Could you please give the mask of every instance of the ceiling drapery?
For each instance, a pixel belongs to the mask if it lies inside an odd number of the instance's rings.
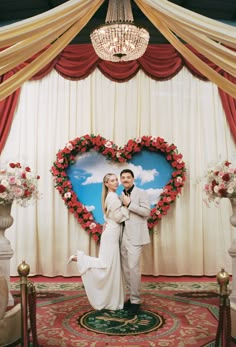
[[[222,45],[222,42],[229,47],[236,48],[236,31],[235,27],[222,23],[195,13],[165,0],[134,0],[142,11],[153,24],[168,40],[179,52],[183,56],[189,61],[205,76],[219,87],[232,96],[236,98],[236,86],[231,82],[215,71],[202,61],[182,43],[179,37],[189,44],[206,57],[231,75],[236,77],[236,52]]]
[[[0,74],[7,72],[20,65],[20,69],[12,76],[0,85],[0,100],[4,99],[34,75],[59,54],[82,29],[105,0],[71,0],[61,5],[40,15],[0,28],[0,48],[9,47],[0,51]],[[225,71],[236,78],[236,54],[234,50],[236,46],[236,28],[197,14],[165,0],[134,0],[146,16],[179,52],[183,56],[193,64],[196,69],[228,94],[236,98],[236,86],[231,81],[212,69],[181,42],[179,37],[192,46],[198,51]],[[43,52],[29,64],[25,65],[24,62],[38,52]]]
[[[9,47],[0,52],[0,75],[22,64],[21,69],[8,79],[1,84],[0,89],[0,101],[13,92],[40,70],[63,50],[88,22],[96,11],[105,0],[70,0],[64,4],[44,13],[28,19],[0,28],[0,48]],[[23,63],[35,54],[40,52],[44,49],[41,55],[30,63],[25,66]]]

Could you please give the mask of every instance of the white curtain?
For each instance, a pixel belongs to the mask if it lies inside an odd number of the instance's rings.
[[[42,194],[41,199],[31,206],[24,208],[13,205],[12,212],[14,223],[6,232],[6,236],[10,240],[14,253],[11,263],[11,275],[18,275],[17,267],[24,259],[31,267],[30,275],[41,274],[47,276],[65,276],[78,275],[76,265],[66,265],[67,257],[79,248],[89,254],[96,255],[98,248],[95,243],[68,212],[59,194],[53,186],[53,181],[50,170],[58,150],[63,148],[68,141],[88,133],[99,134],[114,141],[118,145],[122,146],[131,138],[146,135],[160,136],[170,143],[174,143],[183,155],[187,170],[187,180],[181,194],[168,213],[156,227],[152,239],[152,243],[144,248],[142,267],[143,274],[162,275],[214,275],[223,267],[231,274],[231,257],[227,254],[236,233],[228,220],[232,212],[231,205],[227,199],[222,199],[220,206],[207,208],[204,202],[203,183],[201,179],[209,164],[220,159],[235,159],[235,145],[230,132],[218,94],[218,88],[210,82],[204,82],[193,77],[184,67],[175,77],[168,81],[158,82],[149,78],[141,71],[127,83],[118,83],[110,81],[97,70],[87,78],[77,82],[64,79],[54,71],[41,80],[27,82],[22,86],[19,102],[8,139],[0,159],[1,164],[7,161],[19,161],[28,165],[41,176],[39,187]]]

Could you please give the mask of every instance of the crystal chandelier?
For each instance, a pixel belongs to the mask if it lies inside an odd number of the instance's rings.
[[[90,35],[91,41],[95,51],[101,59],[115,62],[128,61],[138,59],[145,53],[149,40],[149,34],[147,30],[143,28],[138,28],[134,23],[130,0],[109,0],[108,8],[106,17],[105,24],[94,30]]]

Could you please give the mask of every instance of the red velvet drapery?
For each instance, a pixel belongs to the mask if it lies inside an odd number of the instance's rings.
[[[20,89],[19,89],[5,99],[0,102],[0,153],[1,153],[7,138],[10,129],[18,99],[20,93]],[[1,83],[5,80],[10,77],[14,74],[14,71],[10,71],[3,76],[1,76]]]
[[[49,73],[52,69],[56,69],[59,74],[65,78],[73,80],[84,79],[97,68],[108,78],[117,82],[124,82],[130,79],[141,69],[149,76],[154,79],[162,81],[172,78],[180,71],[183,66],[186,66],[192,74],[199,78],[206,80],[206,78],[193,67],[190,62],[186,61],[175,49],[172,45],[168,44],[154,45],[149,45],[147,50],[143,56],[139,59],[134,61],[119,63],[115,63],[104,61],[98,58],[91,44],[82,44],[80,45],[69,45],[52,61],[36,74],[32,79],[40,79]],[[0,103],[0,152],[2,151],[8,135],[17,103],[19,94],[19,89]],[[220,89],[219,92],[228,122],[233,136],[236,142],[236,100]],[[236,86],[236,79],[228,74],[190,47],[194,52],[212,68],[232,81]],[[11,71],[2,77],[2,81],[9,77],[15,71]]]

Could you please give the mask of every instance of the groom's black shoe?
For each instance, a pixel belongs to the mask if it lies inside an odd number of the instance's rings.
[[[128,306],[128,310],[129,314],[137,314],[140,308],[140,304],[130,303],[129,308]]]
[[[128,310],[131,304],[130,299],[129,299],[124,303],[123,310]]]

